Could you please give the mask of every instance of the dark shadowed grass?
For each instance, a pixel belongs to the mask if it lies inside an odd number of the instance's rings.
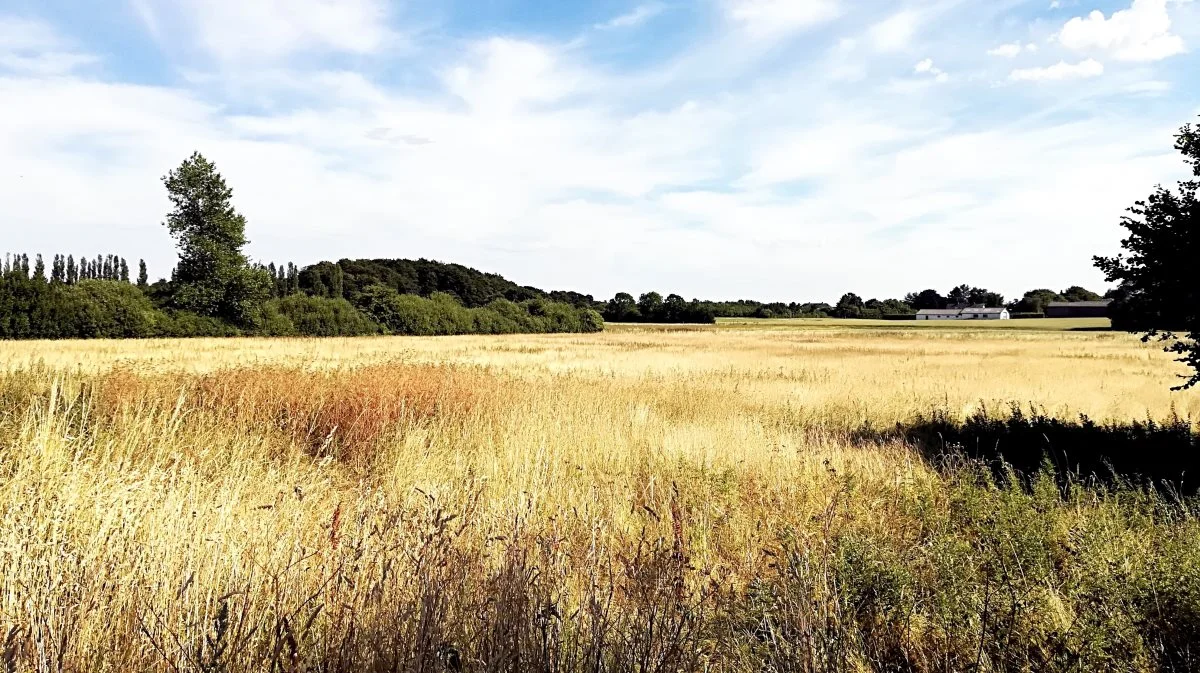
[[[965,457],[991,465],[996,476],[1002,479],[1011,472],[1027,480],[1047,465],[1054,470],[1064,488],[1071,483],[1088,482],[1111,486],[1127,483],[1150,486],[1171,493],[1194,495],[1200,490],[1200,435],[1192,421],[1175,415],[1163,421],[1097,422],[1083,415],[1074,421],[1057,418],[1035,408],[1028,411],[1013,403],[1006,412],[996,416],[983,408],[961,422],[942,410],[884,430],[865,428],[855,434],[859,441],[893,441],[898,439],[913,443],[933,465],[951,464]]]

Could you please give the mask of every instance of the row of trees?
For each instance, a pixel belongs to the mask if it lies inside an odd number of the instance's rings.
[[[737,318],[847,318],[880,319],[913,316],[918,310],[976,306],[993,307],[1007,306],[1011,310],[1027,314],[1041,314],[1047,304],[1053,301],[1081,301],[1102,299],[1099,295],[1077,285],[1060,292],[1042,289],[1028,291],[1021,300],[1006,303],[1002,294],[963,283],[944,294],[934,289],[909,293],[902,299],[865,299],[854,293],[845,293],[834,306],[827,303],[767,303],[751,300],[721,302],[696,300],[686,301],[679,295],[669,295],[665,300],[656,291],[643,294],[635,301],[629,293],[619,293],[607,303],[591,302],[590,296],[584,299],[602,313],[605,320],[615,322],[686,322],[709,323],[720,317]]]
[[[684,323],[712,324],[715,320],[715,314],[711,307],[694,299],[690,303],[678,294],[670,294],[664,299],[662,295],[656,292],[644,293],[635,301],[632,295],[622,292],[615,295],[613,299],[602,306],[602,314],[605,321],[620,322]]]
[[[73,255],[54,255],[48,275],[42,254],[37,254],[31,267],[29,255],[6,253],[2,273],[5,277],[12,276],[41,282],[74,284],[82,280],[106,280],[130,282],[130,269],[125,259],[116,255],[97,255],[94,259],[81,255],[77,264]],[[148,281],[146,268],[144,260],[139,260],[139,275],[137,280],[139,287],[146,287]]]
[[[343,263],[325,263],[301,270],[296,265],[254,264],[245,256],[245,218],[232,206],[232,192],[212,163],[197,152],[162,179],[173,207],[164,222],[177,244],[180,258],[169,279],[150,284],[144,262],[139,262],[137,284],[130,282],[129,264],[118,255],[100,255],[95,258],[54,255],[48,274],[42,256],[8,255],[0,275],[0,338],[58,338],[184,336],[218,336],[240,334],[338,336],[374,334],[438,334],[552,332],[589,332],[604,329],[601,315],[589,307],[555,302],[535,291],[514,300],[496,296],[479,306],[465,306],[462,298],[478,299],[475,295],[440,292],[438,283],[421,285],[387,284],[367,273],[354,278],[343,270]],[[485,275],[459,266],[450,275],[464,281],[464,289]],[[425,270],[454,266],[422,262]],[[425,289],[425,297],[405,293]]]

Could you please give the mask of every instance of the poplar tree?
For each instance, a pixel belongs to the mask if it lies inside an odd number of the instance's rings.
[[[177,308],[222,319],[241,326],[253,326],[262,321],[262,305],[270,296],[270,280],[264,270],[251,268],[242,250],[248,241],[245,236],[245,218],[232,206],[232,190],[217,171],[215,166],[197,151],[162,179],[173,207],[164,223],[176,241],[180,253],[172,302]]]

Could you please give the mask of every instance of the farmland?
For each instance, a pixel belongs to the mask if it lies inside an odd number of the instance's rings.
[[[1198,661],[1188,645],[1200,636],[1200,529],[1191,501],[1128,486],[1057,485],[1052,475],[1013,485],[970,463],[936,464],[909,443],[862,430],[890,427],[938,412],[956,419],[1017,404],[1069,422],[1080,415],[1111,422],[1200,418],[1200,393],[1169,391],[1181,367],[1153,346],[1090,322],[1042,320],[970,325],[834,321],[725,321],[710,327],[613,326],[599,334],[332,339],[234,339],[0,343],[0,656],[10,670],[165,671],[718,670],[722,671],[1185,670]]]

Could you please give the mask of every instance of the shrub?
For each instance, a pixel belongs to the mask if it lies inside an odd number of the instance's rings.
[[[264,331],[273,335],[297,334],[304,336],[354,336],[382,333],[382,327],[368,316],[344,299],[333,299],[295,294],[284,298],[271,301],[266,306]]]

